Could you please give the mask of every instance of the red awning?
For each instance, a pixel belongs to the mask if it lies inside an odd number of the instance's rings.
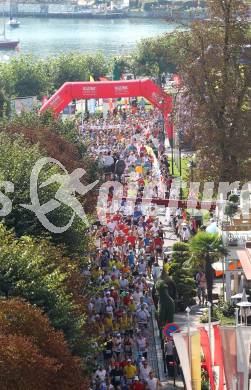
[[[247,280],[251,280],[251,250],[247,248],[245,249],[236,250],[236,252],[241,263],[245,276]]]

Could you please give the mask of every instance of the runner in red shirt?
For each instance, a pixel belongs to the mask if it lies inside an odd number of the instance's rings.
[[[138,376],[137,375],[134,379],[133,383],[130,386],[130,390],[143,390],[145,389],[145,385],[140,381]]]
[[[136,237],[132,235],[128,235],[130,236],[127,236],[127,241],[134,247],[135,247],[136,241]]]
[[[119,246],[123,245],[123,244],[125,240],[123,236],[120,235],[116,237],[115,240],[116,245]]]

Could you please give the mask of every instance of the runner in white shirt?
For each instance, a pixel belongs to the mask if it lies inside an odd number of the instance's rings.
[[[133,298],[136,304],[139,304],[140,302],[140,297],[143,297],[143,292],[137,287],[135,292],[133,294]]]
[[[152,276],[154,281],[155,281],[160,277],[161,273],[161,269],[158,263],[156,261],[153,265],[152,272]]]
[[[122,290],[126,290],[128,286],[128,280],[124,277],[126,276],[122,275],[122,279],[120,281],[120,287]]]
[[[149,374],[152,370],[152,369],[148,364],[148,363],[145,359],[143,360],[142,358],[142,363],[139,368],[139,375],[140,379],[144,381],[145,382],[146,382],[148,378],[149,380]]]
[[[139,274],[141,274],[146,276],[147,274],[147,264],[144,260],[144,258],[141,258],[141,259],[138,265],[138,270]]]
[[[154,375],[152,371],[150,371],[149,376],[149,377],[146,381],[147,385],[149,390],[157,390],[162,386],[159,380],[157,379],[159,378],[154,377]]]
[[[144,297],[142,297],[140,298],[140,302],[136,307],[136,311],[137,311],[141,310],[141,306],[144,305],[144,307],[149,313],[149,308],[148,304],[144,302]]]
[[[96,370],[95,375],[95,377],[99,379],[100,379],[101,382],[104,382],[106,378],[106,370],[104,368],[100,367]]]
[[[150,317],[150,315],[147,309],[146,310],[144,303],[138,311],[137,311],[136,315],[138,324],[140,325],[144,325],[142,326],[147,327],[148,322]]]
[[[109,223],[108,221],[107,227],[110,233],[113,233],[116,227],[117,223],[116,221],[110,221]]]
[[[113,312],[114,308],[111,304],[109,300],[108,303],[106,306],[105,310],[107,314],[111,314],[113,318]]]
[[[138,348],[140,354],[144,356],[143,357],[147,358],[147,353],[148,343],[146,337],[144,337],[141,333],[137,338],[136,340]]]

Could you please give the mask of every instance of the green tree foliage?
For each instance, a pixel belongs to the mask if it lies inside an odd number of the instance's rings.
[[[23,113],[19,116],[15,116],[11,121],[7,120],[3,127],[4,131],[13,134],[23,134],[26,140],[30,143],[35,144],[39,144],[41,150],[46,151],[47,155],[57,159],[70,171],[80,167],[84,168],[86,170],[85,181],[90,182],[99,178],[100,171],[99,171],[97,161],[90,157],[88,153],[88,140],[83,141],[79,134],[79,132],[76,121],[73,119],[68,119],[64,120],[60,117],[55,117],[52,111],[47,111],[42,115],[38,115],[35,112]]]
[[[9,115],[10,111],[10,101],[8,97],[4,88],[5,87],[0,88],[0,118],[3,118]]]
[[[184,83],[184,91],[179,118],[179,126],[190,136],[197,151],[198,166],[196,170],[199,179],[232,182],[236,180],[250,180],[250,131],[251,109],[251,93],[250,84],[251,80],[250,53],[248,46],[251,42],[248,32],[249,27],[247,2],[240,0],[209,0],[205,3],[208,7],[209,20],[192,22],[189,31],[179,32],[177,36],[175,55],[179,70]]]
[[[9,181],[14,184],[15,192],[8,194],[12,202],[12,210],[10,214],[5,217],[5,223],[10,228],[14,228],[16,233],[20,235],[28,234],[38,236],[47,232],[39,221],[36,215],[31,211],[20,206],[22,204],[30,204],[30,175],[36,161],[48,153],[44,152],[43,155],[36,144],[32,145],[26,142],[21,135],[14,134],[10,136],[2,132],[0,135],[0,181]],[[86,228],[85,222],[75,217],[73,225],[65,233],[59,234],[52,234],[52,237],[55,242],[64,244],[70,253],[86,254],[90,240],[85,234]],[[69,221],[73,212],[71,208],[63,204],[47,215],[50,221],[56,226],[65,226]],[[54,198],[59,185],[55,184],[52,184],[38,191],[41,205]],[[39,175],[38,186],[53,174],[58,173],[62,173],[56,166],[47,164]],[[59,157],[52,154],[51,157]]]
[[[155,38],[150,38],[144,39],[139,42],[133,55],[133,65],[134,71],[136,75],[152,76],[153,77],[160,76],[163,72],[165,73],[169,72],[173,73],[176,69],[176,65],[174,61],[174,43],[176,40],[176,36],[173,32],[172,34],[164,34]]]
[[[49,69],[51,73],[52,84],[54,89],[58,89],[61,85],[68,81],[85,81],[88,76],[88,70],[85,62],[83,57],[76,53],[66,53],[59,56],[48,59],[49,65]]]
[[[85,279],[80,273],[80,263],[77,259],[71,260],[60,247],[53,246],[48,239],[35,239],[28,236],[24,236],[17,238],[1,224],[0,229],[0,293],[6,297],[20,297],[41,308],[48,316],[53,326],[57,329],[63,331],[68,342],[72,349],[76,351],[81,351],[84,347],[87,340],[84,339],[85,327],[85,310],[86,298],[81,292],[79,286],[82,282],[82,292],[85,284]]]
[[[90,54],[84,56],[84,60],[88,71],[87,81],[89,81],[91,75],[94,79],[95,80],[99,80],[100,75],[101,76],[105,76],[107,74],[109,61],[107,61],[102,53],[96,53],[98,54],[94,54],[90,55]]]
[[[232,220],[232,219],[236,214],[238,210],[239,196],[235,194],[231,194],[228,198],[228,200],[227,202],[224,210],[224,214],[228,217],[230,217],[231,222]],[[248,195],[249,197],[249,194]]]
[[[86,55],[75,53],[66,53],[53,58],[43,59],[39,59],[30,55],[24,55],[12,58],[9,63],[0,63],[0,70],[1,86],[7,99],[9,97],[15,97],[36,96],[40,98],[44,95],[50,95],[64,83],[68,81],[89,81],[92,75],[97,81],[101,75],[106,75],[108,71],[109,63],[101,53],[90,55]]]
[[[48,71],[47,65],[44,60],[38,59],[29,55],[30,56],[20,56],[12,58],[9,63],[5,64],[1,64],[0,69],[0,74],[6,93],[10,96],[18,97],[31,96],[38,96],[39,99],[45,94],[46,94],[50,91],[52,87],[51,83],[50,74]]]
[[[178,296],[178,306],[183,310],[192,303],[193,298],[196,296],[195,281],[193,277],[193,270],[188,267],[188,263],[190,256],[189,245],[185,243],[175,243],[173,246],[173,251],[171,260],[169,270],[170,275],[176,284]]]
[[[76,53],[67,53],[48,60],[48,67],[51,73],[51,78],[54,89],[58,89],[62,84],[68,81],[70,82],[79,81],[90,81],[90,76],[98,80],[101,75],[106,75],[107,71],[107,63],[104,57],[101,53],[90,55],[84,55]]]
[[[189,248],[192,256],[192,263],[202,268],[203,268],[206,276],[207,284],[207,289],[208,301],[212,303],[212,295],[214,276],[214,271],[211,265],[227,254],[227,251],[222,242],[221,236],[220,238],[218,234],[212,234],[205,232],[199,232],[192,238],[189,244]]]
[[[234,217],[238,210],[238,205],[236,203],[228,201],[226,204],[224,211],[224,214],[232,219]]]
[[[174,301],[170,296],[168,290],[168,286],[164,281],[164,280],[159,279],[156,283],[156,289],[158,293],[158,310],[157,310],[159,326],[162,328],[164,326],[168,323],[172,323],[174,319],[175,307]]]

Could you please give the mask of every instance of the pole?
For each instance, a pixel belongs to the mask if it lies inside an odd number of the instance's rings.
[[[81,99],[81,133],[83,137],[83,132],[84,124],[83,126],[84,121],[83,106],[83,99]]]
[[[192,370],[191,357],[191,337],[190,320],[190,312],[191,310],[188,306],[186,309],[187,316],[187,320],[188,336],[188,355],[189,359],[190,371]]]
[[[222,283],[223,281],[223,300],[225,303],[225,258],[222,258],[222,264],[223,278]]]
[[[182,162],[181,157],[181,149],[179,146],[179,173],[181,178],[182,176],[182,169],[181,160]]]
[[[208,328],[209,326],[208,333],[209,337],[210,349],[211,361],[213,362],[212,344],[212,333],[211,335],[212,331],[211,327],[212,319],[212,306],[211,302],[209,302],[207,303],[208,309]]]
[[[235,316],[236,328],[239,324],[239,309],[237,308],[235,308]]]
[[[171,169],[172,177],[174,174],[174,155],[173,144],[171,144]]]

